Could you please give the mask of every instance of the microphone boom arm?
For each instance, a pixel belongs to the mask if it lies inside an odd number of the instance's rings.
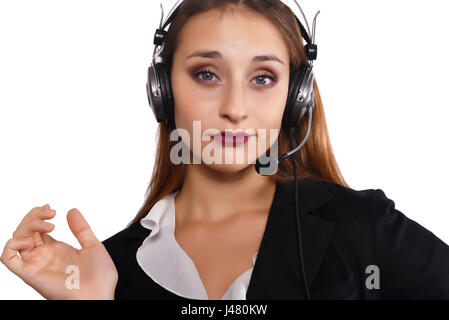
[[[311,127],[313,111],[314,107],[310,107],[308,113],[309,114],[308,127],[306,135],[302,142],[294,149],[280,156],[278,160],[278,164],[280,162],[294,153],[300,150],[306,142],[309,136]]]

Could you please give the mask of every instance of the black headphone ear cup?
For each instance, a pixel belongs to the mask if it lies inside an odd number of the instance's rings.
[[[147,73],[147,85],[146,83],[147,96],[150,107],[152,110],[157,121],[160,123],[165,121],[165,117],[162,100],[161,99],[160,94],[153,93],[153,89],[157,90],[160,85],[158,73],[157,64],[155,65],[151,64],[148,68]]]
[[[302,110],[296,110],[299,108],[296,102],[299,90],[304,79],[305,67],[302,63],[297,70],[290,73],[289,87],[288,92],[287,100],[283,116],[282,124],[282,128],[287,130],[291,127],[296,127],[298,124],[300,115]]]
[[[162,103],[160,112],[164,114],[164,123],[168,124],[173,121],[173,96],[169,72],[169,69],[167,65],[163,63],[157,63],[155,67],[156,72],[159,80],[161,92],[161,97]]]

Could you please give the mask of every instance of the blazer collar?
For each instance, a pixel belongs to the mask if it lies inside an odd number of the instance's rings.
[[[296,223],[296,214],[294,194],[294,183],[288,184],[281,182],[277,182],[276,190],[252,274],[246,296],[248,300],[255,299],[278,299],[305,298],[304,281],[303,283]],[[312,286],[331,238],[335,223],[324,219],[316,214],[316,210],[330,200],[334,195],[326,185],[327,182],[314,179],[306,179],[298,185],[300,220],[304,263],[309,290]],[[124,230],[122,235],[129,239],[137,239],[141,244],[151,231],[142,226],[139,219]]]

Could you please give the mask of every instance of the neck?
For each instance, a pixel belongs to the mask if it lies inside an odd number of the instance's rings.
[[[226,172],[218,171],[204,164],[187,165],[185,176],[181,189],[175,200],[177,223],[182,225],[199,222],[213,223],[222,221],[231,217],[249,212],[268,212],[271,206],[276,187],[276,182],[272,176],[261,176],[255,171],[253,163],[241,171],[233,172]]]

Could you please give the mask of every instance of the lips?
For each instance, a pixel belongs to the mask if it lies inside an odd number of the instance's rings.
[[[244,132],[229,132],[223,131],[219,134],[213,136],[215,141],[221,142],[222,145],[225,146],[233,147],[245,144],[252,135],[248,134]]]

